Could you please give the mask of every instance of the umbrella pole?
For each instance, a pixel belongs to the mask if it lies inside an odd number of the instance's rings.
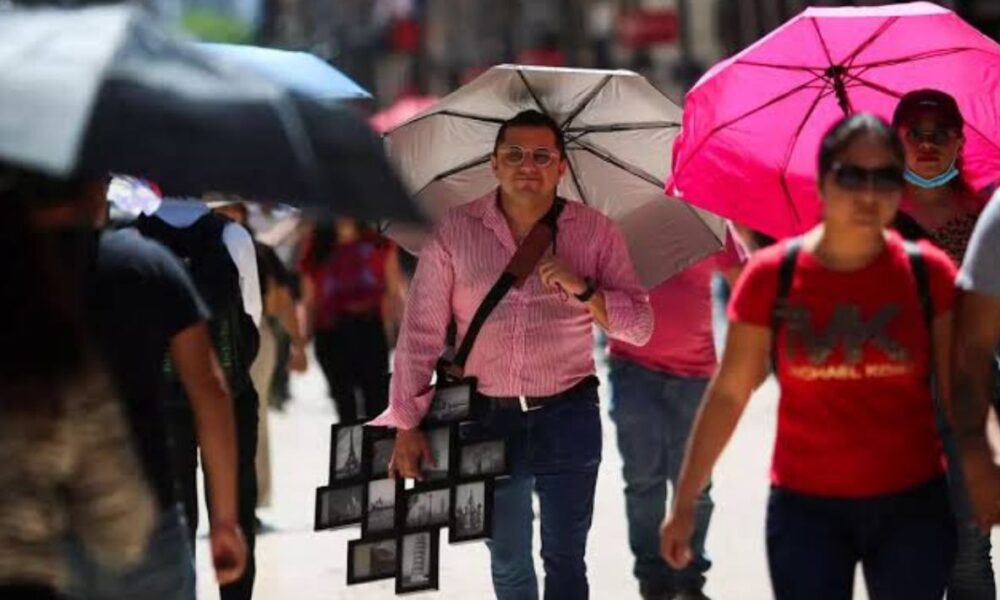
[[[850,116],[854,112],[849,100],[844,79],[847,70],[842,66],[830,66],[826,71],[825,75],[830,81],[838,101],[838,103],[845,116]]]

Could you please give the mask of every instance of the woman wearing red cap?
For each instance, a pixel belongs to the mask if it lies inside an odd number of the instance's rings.
[[[954,98],[939,90],[923,89],[908,93],[901,100],[894,113],[893,126],[903,142],[906,157],[905,188],[900,211],[894,225],[903,236],[910,239],[928,239],[946,251],[956,264],[961,264],[974,227],[988,197],[973,190],[963,177],[961,170],[961,152],[965,139],[963,135],[964,119]],[[992,566],[990,536],[975,525],[953,435],[939,410],[939,427],[948,457],[952,505],[958,522],[958,551],[949,589],[949,600],[994,600],[996,593]]]

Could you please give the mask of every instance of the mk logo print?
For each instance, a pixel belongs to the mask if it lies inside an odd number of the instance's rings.
[[[817,331],[813,326],[812,313],[808,307],[797,305],[788,305],[777,313],[786,326],[786,351],[791,358],[803,350],[812,365],[822,365],[828,360],[838,344],[843,344],[845,364],[855,365],[861,362],[864,344],[872,343],[894,361],[903,362],[910,360],[910,353],[886,333],[887,326],[901,313],[899,305],[889,304],[882,308],[867,322],[863,320],[859,307],[855,305],[838,305],[828,326],[825,331]]]

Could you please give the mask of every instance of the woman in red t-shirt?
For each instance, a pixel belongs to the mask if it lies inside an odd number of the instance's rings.
[[[767,523],[767,549],[773,588],[777,599],[851,599],[856,565],[862,563],[871,599],[939,600],[945,589],[955,550],[955,524],[949,508],[941,445],[936,428],[930,381],[932,373],[946,392],[955,267],[945,253],[926,242],[918,243],[934,318],[929,332],[916,276],[902,238],[886,229],[902,200],[904,155],[901,143],[886,123],[871,115],[857,115],[842,120],[824,137],[819,154],[819,186],[824,205],[824,222],[801,237],[757,252],[739,279],[728,311],[732,324],[721,365],[708,390],[690,442],[670,518],[660,534],[664,559],[678,567],[688,561],[695,502],[754,390],[766,376],[772,351],[781,392]],[[781,310],[776,312],[780,273],[791,246],[800,243]]]

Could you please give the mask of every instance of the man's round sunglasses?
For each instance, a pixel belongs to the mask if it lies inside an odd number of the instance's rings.
[[[906,133],[907,139],[915,143],[920,143],[927,142],[937,146],[941,146],[951,141],[959,135],[957,130],[948,128],[937,128],[926,131],[922,131],[917,128],[909,128]]]
[[[541,147],[531,150],[515,145],[510,145],[499,149],[498,153],[505,164],[513,167],[520,166],[529,155],[531,160],[537,167],[543,168],[547,167],[553,163],[558,157],[558,152],[549,148]]]
[[[904,185],[903,169],[896,165],[885,166],[873,169],[868,169],[853,165],[841,163],[835,163],[831,170],[837,185],[845,189],[856,191],[865,189],[870,186],[878,191],[896,191],[902,189]]]

